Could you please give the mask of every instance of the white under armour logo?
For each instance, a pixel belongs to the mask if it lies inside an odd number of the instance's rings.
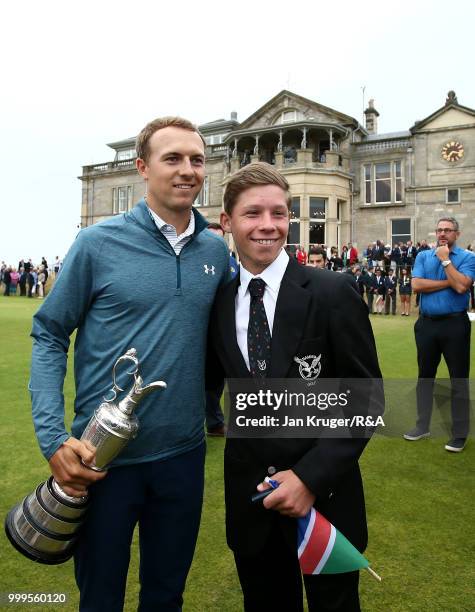
[[[215,275],[215,268],[214,266],[210,266],[210,267],[206,264],[204,264],[204,270],[206,274],[207,274]]]
[[[261,371],[264,371],[266,368],[266,361],[264,360],[257,360],[258,366]]]

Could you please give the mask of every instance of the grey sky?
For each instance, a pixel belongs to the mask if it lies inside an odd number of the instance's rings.
[[[0,19],[3,26],[0,41],[1,107],[0,122],[3,139],[0,156],[2,174],[0,259],[15,266],[22,256],[37,261],[45,254],[50,264],[56,255],[63,257],[77,232],[80,216],[81,192],[81,165],[111,160],[114,154],[105,144],[135,135],[152,117],[178,113],[199,124],[227,116],[236,109],[240,122],[282,89],[288,89],[362,120],[362,85],[366,85],[366,101],[372,96],[379,113],[379,132],[405,130],[443,105],[448,89],[455,89],[460,104],[475,108],[473,25],[475,13],[473,1],[413,1],[359,3],[341,0],[329,6],[313,1],[242,1],[230,3],[202,2],[110,1],[69,3],[46,0],[2,4]]]

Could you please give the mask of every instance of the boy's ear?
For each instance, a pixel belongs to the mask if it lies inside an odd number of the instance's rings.
[[[231,233],[231,222],[230,217],[226,212],[222,211],[220,214],[220,223],[222,227],[226,233]]]

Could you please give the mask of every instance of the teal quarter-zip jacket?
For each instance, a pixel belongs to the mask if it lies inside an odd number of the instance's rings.
[[[136,349],[144,384],[160,379],[167,383],[167,389],[156,391],[142,401],[136,412],[140,422],[139,433],[114,461],[113,465],[129,464],[167,458],[193,449],[204,441],[204,365],[209,314],[218,286],[228,279],[229,257],[224,240],[205,229],[207,221],[195,210],[195,232],[178,257],[153,221],[143,199],[132,211],[81,230],[71,248],[51,292],[33,318],[33,346],[30,388],[35,429],[43,455],[49,459],[69,436],[65,428],[63,387],[70,336],[77,329],[74,348],[74,369],[76,389],[72,435],[79,438],[93,413],[111,387],[111,371],[116,359],[132,347]],[[133,379],[125,380],[123,371],[122,384],[130,387]]]

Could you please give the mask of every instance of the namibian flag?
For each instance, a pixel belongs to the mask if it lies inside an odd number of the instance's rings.
[[[306,516],[298,519],[298,556],[301,570],[303,574],[334,574],[353,571],[368,568],[369,564],[368,560],[323,516],[313,508]]]

